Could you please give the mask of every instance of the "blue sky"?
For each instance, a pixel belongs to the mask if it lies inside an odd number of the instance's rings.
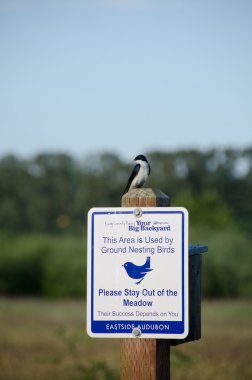
[[[155,150],[169,150],[193,148],[201,149],[229,147],[243,148],[252,145],[252,2],[248,0],[143,0],[0,0],[0,156],[9,153],[28,156],[41,152],[66,152],[80,157],[95,152],[112,151],[127,159],[132,159],[137,154]]]

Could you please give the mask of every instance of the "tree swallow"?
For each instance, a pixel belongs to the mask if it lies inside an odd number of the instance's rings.
[[[136,284],[140,284],[148,272],[152,271],[152,269],[150,267],[150,257],[148,257],[147,256],[146,261],[143,265],[139,266],[131,262],[126,262],[123,266],[125,269],[129,277],[131,277],[132,279],[136,279],[140,280],[136,282]]]
[[[142,187],[146,181],[150,173],[150,165],[148,161],[144,155],[137,155],[134,160],[136,163],[129,178],[127,185],[124,191],[123,195],[129,191],[130,189]]]

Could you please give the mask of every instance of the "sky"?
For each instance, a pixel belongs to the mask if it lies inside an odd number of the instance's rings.
[[[0,156],[11,154],[27,157],[40,153],[63,152],[79,157],[102,152],[113,152],[128,160],[133,159],[137,154],[155,151],[173,151],[178,149],[245,148],[252,145],[252,1],[248,0],[30,0],[0,0]]]

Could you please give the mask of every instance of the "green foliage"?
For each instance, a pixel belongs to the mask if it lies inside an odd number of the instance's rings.
[[[209,247],[209,252],[203,255],[202,290],[203,296],[210,297],[252,297],[252,265],[251,242],[249,237],[238,229],[233,227],[218,231],[204,228],[192,227],[190,230],[190,242],[202,244],[207,243]]]
[[[0,258],[0,294],[7,295],[36,295],[50,297],[62,297],[79,296],[84,297],[86,293],[86,243],[85,238],[66,236],[36,235],[23,235],[19,236],[0,236],[1,253]],[[192,226],[190,230],[190,244],[208,244],[209,252],[203,255],[202,294],[207,297],[252,297],[252,266],[251,243],[247,235],[242,233],[239,229],[232,227],[223,228],[218,231],[204,227]]]
[[[43,282],[44,264],[45,258],[49,252],[49,248],[46,240],[42,240],[36,237],[29,238],[23,237],[15,238],[12,236],[7,236],[5,237],[1,236],[0,241],[1,248],[0,263],[0,293],[10,295],[41,295],[43,291]]]
[[[121,196],[130,172],[132,165],[126,165],[116,154],[104,153],[86,157],[83,162],[78,162],[66,154],[41,154],[29,160],[22,160],[12,156],[3,157],[0,161],[0,227],[2,231],[19,233],[23,232],[64,233],[81,233],[83,226],[83,217],[92,206],[120,206]],[[224,226],[232,221],[248,232],[252,232],[252,203],[249,198],[252,191],[252,166],[251,149],[242,151],[238,150],[208,151],[203,153],[195,150],[170,152],[150,152],[148,156],[152,165],[152,171],[148,182],[148,186],[160,189],[172,198],[172,204],[187,205],[192,216],[191,223],[207,225],[218,228]]]
[[[207,191],[195,198],[190,191],[186,191],[181,193],[174,199],[173,206],[180,206],[182,205],[190,211],[190,222],[194,225],[203,225],[208,227],[212,229],[221,229],[226,227],[232,224],[232,219],[231,214],[226,204],[222,200],[220,196],[214,191]]]
[[[86,271],[86,259],[85,255],[86,249],[84,239],[80,239],[72,237],[61,237],[59,238],[54,238],[51,247],[51,254],[47,256],[44,265],[45,271],[44,269],[43,290],[44,294],[48,296],[58,297],[81,296],[86,296],[86,279],[85,275]]]
[[[35,235],[22,235],[17,237],[9,236],[0,236],[1,255],[0,256],[0,293],[6,295],[36,295],[54,297],[84,296],[86,292],[86,281],[85,277],[86,269],[86,265],[84,239],[79,239],[72,237],[61,237],[33,234]]]
[[[41,295],[53,297],[82,296],[86,294],[86,268],[85,249],[86,213],[92,206],[120,206],[121,196],[132,166],[125,163],[115,154],[105,153],[88,157],[82,162],[78,162],[66,154],[41,154],[29,160],[22,160],[13,156],[7,156],[0,159],[0,254],[0,294],[11,295]],[[194,150],[171,152],[152,152],[148,154],[152,167],[151,175],[148,181],[148,186],[160,189],[171,197],[173,206],[184,206],[189,210],[191,231],[190,238],[191,243],[200,243],[209,245],[209,253],[204,257],[203,294],[207,296],[237,296],[252,297],[250,239],[252,231],[252,148],[245,150],[213,150],[205,152]]]

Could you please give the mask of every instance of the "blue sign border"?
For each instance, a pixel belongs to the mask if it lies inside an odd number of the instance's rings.
[[[113,212],[109,211],[94,211],[92,214],[91,239],[91,330],[93,334],[131,334],[133,328],[139,327],[143,334],[156,334],[154,335],[162,334],[177,335],[176,339],[185,332],[185,275],[184,271],[185,251],[184,247],[185,227],[185,219],[183,211],[143,211],[143,214],[181,214],[182,218],[182,321],[160,321],[152,320],[148,321],[120,320],[114,320],[98,321],[93,319],[94,313],[94,239],[94,218],[96,215],[121,214],[133,214],[134,210],[130,211],[117,211]]]

